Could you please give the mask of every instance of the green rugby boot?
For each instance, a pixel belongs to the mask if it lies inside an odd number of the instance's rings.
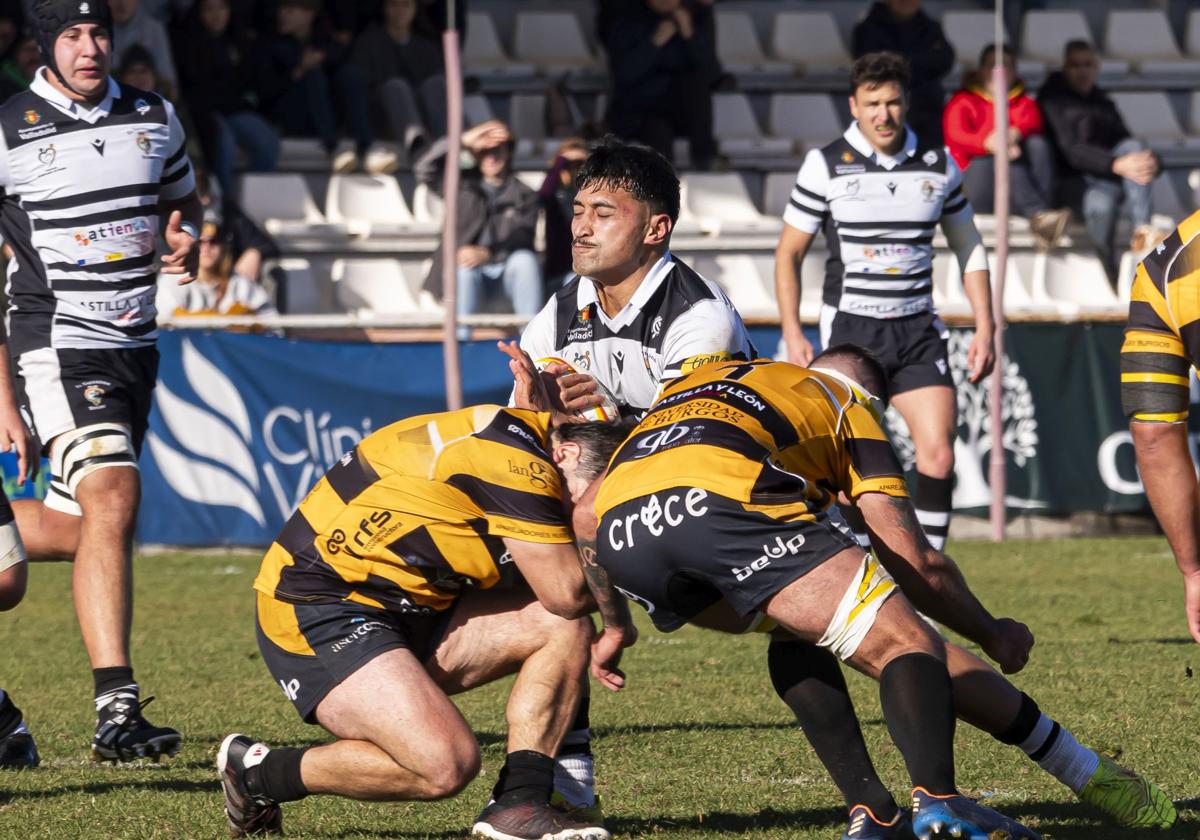
[[[1099,809],[1124,828],[1155,828],[1166,829],[1172,827],[1177,819],[1177,813],[1172,800],[1152,782],[1142,775],[1121,766],[1105,756],[1100,756],[1097,769],[1078,795],[1081,800]]]

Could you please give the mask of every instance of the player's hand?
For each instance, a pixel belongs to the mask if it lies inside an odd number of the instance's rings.
[[[555,378],[566,368],[560,365],[547,365],[546,369],[539,372],[530,356],[514,341],[498,341],[497,348],[510,358],[509,366],[514,378],[513,406],[523,409],[550,413],[552,426],[577,421],[557,401],[557,390],[554,386]]]
[[[784,338],[787,351],[787,361],[806,368],[811,362],[814,356],[814,349],[811,342],[801,332],[791,335],[785,334]]]
[[[1001,618],[996,621],[993,637],[984,648],[986,654],[997,663],[1005,674],[1016,673],[1025,667],[1029,658],[1029,653],[1035,642],[1033,634],[1025,624],[1009,618]]]
[[[614,692],[622,690],[626,683],[625,673],[618,668],[624,649],[634,644],[637,640],[637,629],[631,625],[625,629],[604,628],[591,645],[591,662],[590,671],[593,677],[605,687]]]
[[[38,464],[35,455],[37,448],[32,435],[16,410],[12,409],[0,414],[0,451],[15,451],[18,459],[17,485],[23,486],[27,477],[31,479],[36,475]]]
[[[565,411],[575,414],[603,404],[603,398],[598,392],[598,382],[590,375],[578,373],[574,373],[556,377],[560,401]],[[547,370],[554,366],[548,366]]]
[[[1184,576],[1185,588],[1185,596],[1186,612],[1189,632],[1196,643],[1200,644],[1200,572]]]
[[[199,251],[196,238],[182,228],[183,217],[181,211],[177,209],[170,214],[163,236],[172,253],[163,256],[160,273],[178,276],[178,285],[184,285],[193,281],[198,271]]]
[[[977,383],[993,371],[995,361],[993,335],[990,330],[977,329],[969,346],[967,356],[968,377],[971,383]]]

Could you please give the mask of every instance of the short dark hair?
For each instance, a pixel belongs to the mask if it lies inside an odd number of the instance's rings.
[[[889,399],[886,371],[879,357],[867,348],[851,343],[841,343],[827,348],[811,360],[810,367],[821,366],[833,367],[846,375],[886,404]]]
[[[625,190],[637,200],[648,205],[653,213],[666,213],[674,224],[678,218],[680,202],[680,182],[673,166],[665,157],[655,150],[643,145],[624,142],[611,135],[607,135],[592,147],[587,159],[576,176],[576,187],[578,192],[597,186]]]
[[[990,43],[981,50],[978,61],[980,67],[988,57],[996,51],[996,43]],[[1004,55],[1015,59],[1016,53],[1008,43],[1003,43],[1002,48]]]
[[[891,82],[897,82],[902,89],[907,90],[911,79],[911,71],[908,59],[894,51],[881,51],[862,55],[853,63],[850,74],[850,95],[854,95],[861,86],[872,88]]]
[[[555,427],[554,434],[560,442],[576,442],[582,450],[580,460],[580,475],[589,481],[600,475],[606,468],[613,455],[628,436],[635,424],[631,419],[624,419],[616,423],[605,421],[578,423],[566,423]]]
[[[1071,53],[1075,51],[1086,51],[1094,53],[1095,49],[1093,44],[1085,39],[1073,39],[1066,42],[1063,53],[1064,64]]]

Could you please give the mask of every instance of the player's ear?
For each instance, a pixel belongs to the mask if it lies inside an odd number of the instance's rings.
[[[654,246],[665,244],[669,239],[674,224],[667,213],[652,213],[647,224],[647,232],[644,240],[645,244]]]

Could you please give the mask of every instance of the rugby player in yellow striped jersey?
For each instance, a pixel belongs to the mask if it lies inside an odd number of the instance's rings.
[[[1187,623],[1192,638],[1200,644],[1200,492],[1188,443],[1189,370],[1200,363],[1200,211],[1192,214],[1137,267],[1121,358],[1121,391],[1123,407],[1130,424],[1140,475],[1152,508],[1167,537],[1184,580]]]
[[[233,836],[281,831],[281,804],[317,792],[371,800],[435,799],[454,795],[479,773],[479,749],[473,733],[447,696],[517,673],[508,704],[508,755],[489,804],[473,831],[492,838],[571,838],[609,840],[604,828],[550,806],[554,756],[579,701],[593,628],[586,614],[593,609],[569,525],[572,502],[601,471],[625,432],[610,423],[586,423],[550,430],[550,415],[492,405],[406,419],[374,432],[339,460],[309,493],[268,550],[257,578],[257,636],[264,663],[305,721],[325,727],[337,740],[307,749],[270,748],[236,732],[224,739],[217,757]],[[495,587],[511,562],[530,586]]]
[[[640,427],[618,453],[600,487],[599,510],[608,512],[600,539],[601,563],[634,567],[632,585],[616,574],[614,582],[649,608],[656,623],[668,629],[686,619],[702,626],[741,631],[757,621],[776,584],[789,582],[829,549],[811,535],[836,498],[863,508],[882,562],[923,610],[975,640],[1010,673],[1024,666],[1032,639],[1017,621],[993,619],[975,599],[953,563],[925,540],[899,478],[900,469],[877,422],[884,379],[869,353],[849,344],[829,349],[812,363],[815,373],[780,364],[712,365],[669,386]],[[946,655],[958,716],[1004,742],[1018,747],[1078,795],[1124,827],[1167,827],[1177,818],[1170,799],[1145,778],[1095,754],[978,656],[947,642]],[[832,654],[775,627],[768,655],[773,685],[795,714],[847,800],[853,838],[902,836],[905,828],[887,789],[874,773],[841,672]],[[820,642],[842,655],[872,629],[871,617],[894,588],[890,578],[865,557]],[[597,524],[591,506],[595,486],[576,508],[574,527],[585,556],[596,541]],[[670,580],[655,579],[653,559],[661,535],[669,546]],[[593,661],[593,674],[603,681],[607,665]],[[734,616],[728,606],[740,604],[750,618]],[[722,583],[735,588],[734,597],[722,593]],[[776,583],[761,584],[771,574],[782,575]],[[719,513],[730,527],[711,524]]]

